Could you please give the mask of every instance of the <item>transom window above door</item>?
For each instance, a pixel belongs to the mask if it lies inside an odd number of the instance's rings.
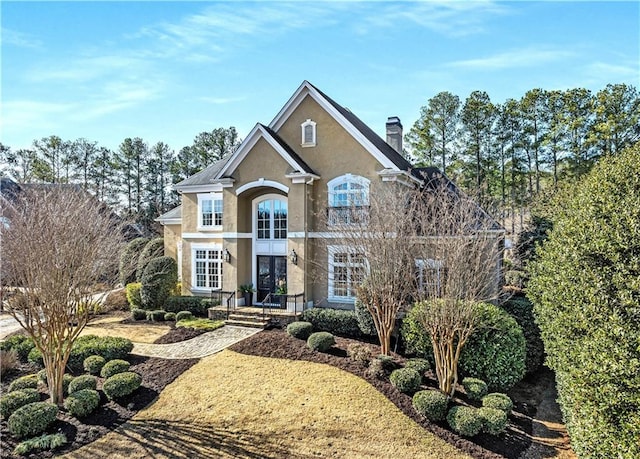
[[[256,226],[257,232],[256,236],[258,240],[273,239],[287,239],[287,222],[288,214],[287,203],[285,200],[271,199],[266,199],[257,204]]]

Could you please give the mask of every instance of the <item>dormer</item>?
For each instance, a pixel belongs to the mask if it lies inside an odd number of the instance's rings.
[[[316,123],[310,119],[308,119],[303,123],[301,125],[301,147],[312,147],[316,146]]]

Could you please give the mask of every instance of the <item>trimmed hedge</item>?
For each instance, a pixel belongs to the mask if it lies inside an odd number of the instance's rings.
[[[202,317],[206,317],[208,308],[212,307],[217,301],[213,301],[209,298],[194,296],[170,296],[165,300],[163,308],[168,312],[177,313],[181,311],[189,311],[195,316]]]
[[[142,287],[141,292],[142,308],[148,310],[156,310],[161,308],[175,287],[178,281],[178,271],[176,262],[172,257],[163,256],[151,260],[147,265],[141,278]]]
[[[401,368],[393,371],[390,376],[390,381],[392,385],[402,392],[408,394],[412,394],[420,389],[422,378],[419,372],[412,368]]]
[[[425,359],[417,358],[412,358],[407,360],[405,364],[405,368],[413,368],[422,376],[428,371],[429,371],[431,367],[429,361]]]
[[[302,312],[301,320],[312,323],[315,331],[324,331],[336,335],[348,337],[358,337],[362,335],[356,318],[355,311],[351,310],[342,310],[330,308],[323,308],[315,307]]]
[[[505,430],[507,423],[507,414],[503,410],[487,407],[478,408],[478,414],[482,421],[483,426],[481,430],[492,435],[498,435]]]
[[[471,437],[475,436],[482,430],[483,424],[483,420],[478,413],[478,409],[465,406],[453,406],[447,415],[447,421],[450,427],[457,433],[464,436]]]
[[[301,321],[293,322],[288,325],[286,329],[287,333],[291,336],[295,338],[303,340],[307,340],[313,331],[313,325],[309,322]]]
[[[26,362],[30,351],[36,346],[31,338],[24,335],[15,335],[8,338],[0,344],[0,349],[5,351],[14,350],[17,354],[18,358],[23,362]]]
[[[545,353],[540,330],[535,320],[533,309],[533,304],[525,297],[519,296],[514,296],[499,306],[509,313],[516,321],[523,331],[526,344],[526,359],[525,364],[527,374],[533,373],[539,369],[544,362]]]
[[[176,319],[176,313],[171,312],[167,312],[164,316],[164,321],[175,321]]]
[[[366,306],[358,299],[356,299],[355,304],[355,314],[357,323],[360,330],[363,335],[370,336],[377,336],[377,331],[372,317]]]
[[[335,343],[335,338],[331,333],[322,331],[323,332],[316,332],[311,334],[307,340],[307,345],[310,349],[321,352],[327,352]]]
[[[166,313],[166,311],[162,310],[155,310],[153,311],[147,311],[146,315],[147,319],[151,321],[158,322],[164,321],[164,317]]]
[[[71,374],[65,373],[63,376],[62,384],[63,388],[63,394],[66,395],[68,394],[69,387],[74,378]]]
[[[357,342],[350,344],[347,348],[347,355],[354,361],[364,366],[368,365],[372,358],[372,353],[368,346]]]
[[[107,361],[126,358],[133,348],[132,342],[126,338],[107,336],[109,337],[99,337],[95,335],[86,335],[78,338],[73,346],[68,365],[74,371],[79,372],[83,370],[83,364],[85,359],[90,356],[97,355],[101,356]]]
[[[68,393],[71,394],[86,389],[96,390],[97,386],[97,379],[95,376],[87,375],[81,375],[74,378],[70,383],[68,389]]]
[[[487,384],[483,381],[477,378],[466,377],[462,380],[462,384],[469,399],[479,401],[487,394],[488,390]]]
[[[99,355],[93,355],[86,358],[83,362],[83,369],[92,375],[98,375],[106,363],[106,359]]]
[[[119,274],[121,285],[126,285],[135,282],[138,262],[140,255],[142,251],[149,241],[149,239],[141,237],[134,239],[127,244],[120,255],[119,266]]]
[[[37,389],[39,379],[38,374],[30,374],[18,378],[13,381],[9,386],[8,392],[12,392],[18,390],[26,389],[30,388],[31,389]]]
[[[189,320],[194,318],[193,314],[189,311],[179,311],[176,315],[175,319],[177,323],[178,322],[184,320]]]
[[[44,367],[44,360],[41,351],[35,347],[33,347],[30,351],[27,358],[28,362],[29,362],[41,368]]]
[[[45,431],[56,419],[58,412],[58,406],[47,402],[35,402],[26,405],[19,408],[9,416],[8,423],[8,428],[11,434],[18,438],[31,437],[39,434]]]
[[[447,409],[449,401],[446,395],[439,391],[435,390],[422,390],[415,393],[412,399],[412,405],[417,412],[431,421],[435,422],[444,420],[447,414]]]
[[[100,397],[97,391],[93,389],[86,388],[70,394],[64,401],[64,407],[68,410],[70,414],[77,418],[85,417],[97,409],[100,402]]]
[[[115,359],[106,363],[103,367],[100,374],[101,378],[109,378],[114,375],[119,373],[128,372],[130,367],[130,363],[124,360],[119,359]]]
[[[136,281],[141,282],[141,280],[144,270],[151,260],[164,255],[164,238],[154,238],[149,241],[144,247],[140,253],[138,260],[136,272]]]
[[[499,409],[507,413],[511,411],[513,407],[513,403],[511,399],[505,394],[501,393],[490,393],[482,398],[482,405],[483,407]]]
[[[147,318],[147,313],[148,312],[143,309],[137,308],[135,308],[131,310],[133,320],[137,321],[146,320]]]
[[[125,289],[126,291],[126,297],[130,307],[132,311],[138,309],[142,309],[142,305],[141,292],[142,284],[138,282],[134,282],[126,285]]]
[[[434,367],[435,361],[434,362],[432,343],[428,333],[424,329],[418,319],[424,312],[427,305],[425,301],[414,304],[403,319],[401,324],[400,331],[403,345],[407,355],[415,355],[420,358],[423,358],[429,361],[432,367]]]
[[[40,395],[37,389],[33,388],[26,388],[24,389],[16,390],[8,393],[0,398],[0,417],[6,419],[15,411],[19,408],[28,404],[40,401]]]
[[[139,388],[142,382],[141,376],[133,372],[124,372],[113,375],[104,381],[102,389],[106,396],[111,400],[123,397],[129,395]]]

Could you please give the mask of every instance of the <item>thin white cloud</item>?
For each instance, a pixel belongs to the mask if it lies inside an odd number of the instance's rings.
[[[45,102],[23,99],[18,100],[4,100],[2,104],[2,129],[3,133],[10,133],[13,131],[32,130],[34,126],[38,126],[41,130],[54,128],[57,124],[54,121],[66,116],[77,108],[75,104],[71,103],[63,103]]]
[[[70,82],[84,82],[93,80],[103,78],[107,75],[126,75],[139,74],[145,68],[146,64],[144,60],[128,55],[117,55],[113,55],[93,56],[89,57],[83,56],[76,57],[62,64],[55,65],[48,62],[42,65],[36,70],[30,73],[29,78],[33,81],[39,81],[58,80]]]
[[[576,56],[573,52],[562,49],[527,47],[527,48],[511,50],[485,57],[455,61],[445,64],[446,67],[471,70],[498,70],[510,68],[532,67]]]
[[[11,45],[22,48],[27,48],[38,49],[42,47],[42,42],[34,37],[31,36],[24,33],[2,27],[0,30],[0,37],[1,41],[4,46]]]
[[[623,81],[632,80],[638,81],[640,73],[640,69],[637,62],[634,64],[614,64],[597,61],[586,66],[586,73],[595,79],[611,83],[615,83],[617,79]]]

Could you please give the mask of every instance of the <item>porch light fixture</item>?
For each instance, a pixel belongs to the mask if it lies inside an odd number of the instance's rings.
[[[229,263],[231,258],[230,252],[229,252],[227,248],[224,248],[223,253],[223,258],[224,262]]]
[[[289,255],[289,258],[292,264],[297,265],[298,260],[298,256],[296,252],[292,249]]]

